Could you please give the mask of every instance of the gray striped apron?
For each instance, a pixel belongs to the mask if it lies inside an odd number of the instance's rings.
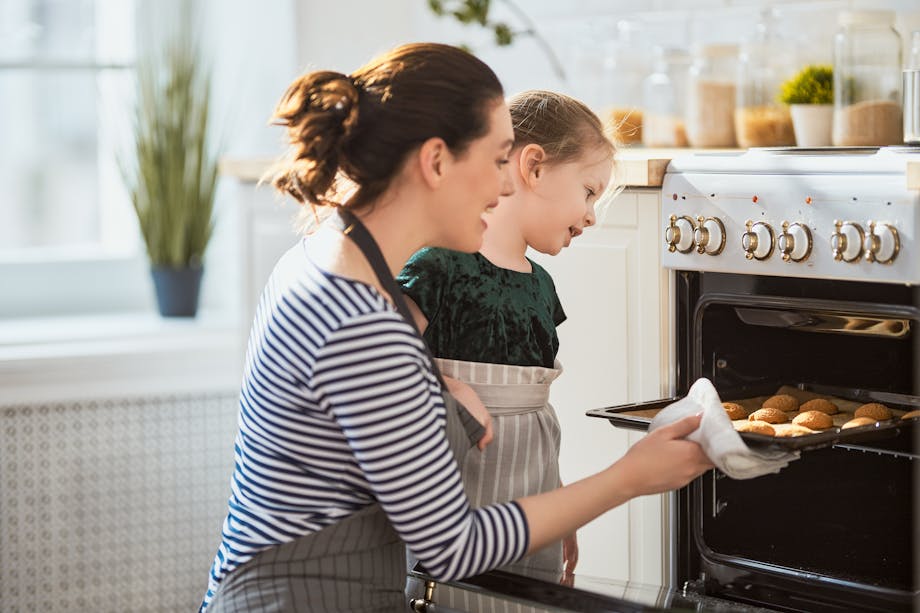
[[[324,529],[263,551],[224,578],[207,609],[207,613],[265,612],[278,613],[323,613],[332,612],[389,613],[407,610],[405,591],[406,579],[406,548],[379,505],[374,504]],[[445,394],[447,439],[455,458],[462,457],[470,447],[470,440],[457,412],[456,402],[449,394]]]
[[[436,358],[436,362],[443,375],[469,384],[488,409],[493,419],[494,440],[482,451],[475,447],[467,450],[461,464],[461,474],[465,490],[474,508],[550,491],[560,486],[558,459],[560,450],[561,432],[555,411],[548,401],[550,385],[562,372],[561,364],[557,361],[554,368],[517,366],[460,361]],[[434,602],[441,606],[478,613],[483,612],[521,613],[541,610],[522,605],[496,601],[467,591],[440,584],[435,591]],[[501,569],[510,572],[556,582],[562,575],[562,543],[557,542]]]

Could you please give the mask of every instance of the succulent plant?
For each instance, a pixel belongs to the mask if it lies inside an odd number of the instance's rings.
[[[788,80],[782,84],[779,98],[781,102],[788,104],[833,104],[833,67],[826,65],[808,65]]]

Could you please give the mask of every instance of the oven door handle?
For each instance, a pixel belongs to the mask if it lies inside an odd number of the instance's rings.
[[[643,431],[647,431],[651,421],[655,414],[667,406],[684,398],[679,396],[650,401],[587,410],[586,416],[606,419],[610,421],[613,426],[623,428]]]

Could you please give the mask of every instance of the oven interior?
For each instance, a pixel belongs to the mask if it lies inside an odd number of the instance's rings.
[[[778,474],[738,482],[712,471],[681,492],[678,502],[676,566],[678,586],[686,582],[705,593],[795,611],[911,610],[920,592],[915,548],[918,542],[916,487],[920,473],[920,431],[915,420],[890,429],[882,439],[808,451]],[[782,385],[831,390],[852,400],[879,401],[904,410],[920,408],[920,304],[916,287],[694,272],[678,274],[678,394],[683,396],[698,377],[710,377],[724,400],[771,393]]]

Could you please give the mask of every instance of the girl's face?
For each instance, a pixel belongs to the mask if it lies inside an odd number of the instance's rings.
[[[496,102],[489,114],[489,130],[486,135],[472,142],[463,154],[453,159],[444,187],[441,191],[438,224],[441,229],[438,245],[470,253],[477,251],[481,246],[486,224],[485,213],[498,204],[499,197],[509,195],[515,191],[510,173],[509,156],[513,143],[514,135],[509,110],[504,100]]]
[[[594,205],[607,186],[612,172],[612,157],[606,147],[588,149],[579,159],[567,163],[542,165],[539,169],[538,181],[533,191],[533,208],[528,208],[527,220],[524,225],[524,237],[528,245],[539,252],[554,255],[569,245],[572,239],[581,234],[584,228],[595,223]]]

